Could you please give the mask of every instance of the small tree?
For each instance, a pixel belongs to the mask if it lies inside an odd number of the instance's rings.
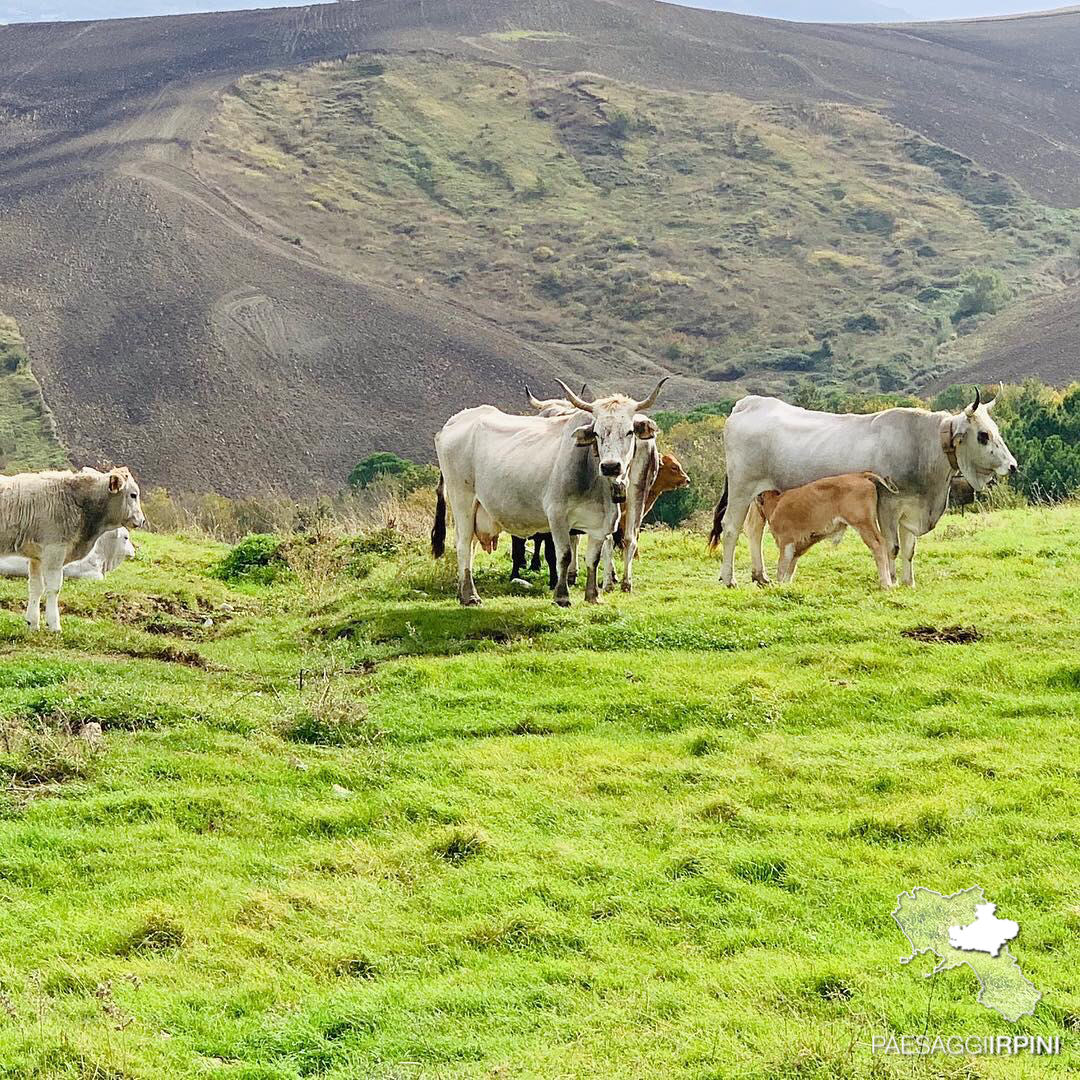
[[[994,314],[1008,301],[1010,293],[1000,273],[992,270],[973,270],[967,274],[961,283],[963,290],[951,319],[955,323],[977,314]]]
[[[357,464],[348,477],[348,483],[351,488],[358,490],[366,488],[380,479],[384,479],[396,487],[404,494],[436,482],[439,471],[432,466],[418,464],[389,452],[378,452],[370,455]]]

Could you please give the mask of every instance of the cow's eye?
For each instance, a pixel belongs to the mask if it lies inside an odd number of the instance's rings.
[[[133,500],[137,498],[137,494],[135,493],[131,493],[129,497]]]
[[[985,445],[989,443],[989,433],[981,430],[978,434],[978,441],[980,444]]]

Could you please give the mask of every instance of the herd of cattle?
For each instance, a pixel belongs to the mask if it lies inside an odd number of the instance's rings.
[[[991,416],[994,400],[982,402],[977,391],[974,402],[958,414],[897,407],[866,415],[844,415],[805,410],[768,397],[748,396],[738,402],[725,425],[726,484],[715,512],[710,546],[723,545],[722,583],[732,585],[735,546],[744,526],[749,537],[754,581],[767,583],[760,543],[767,522],[780,549],[778,578],[791,580],[798,557],[816,542],[854,527],[873,553],[883,588],[896,584],[896,559],[901,559],[900,581],[912,586],[915,540],[933,528],[947,507],[951,478],[960,473],[976,492],[1018,467]],[[489,405],[464,410],[449,419],[434,439],[441,472],[431,539],[434,556],[444,554],[448,505],[456,526],[459,601],[467,606],[481,603],[473,582],[472,561],[475,542],[491,552],[503,531],[514,537],[512,578],[524,568],[526,538],[546,549],[555,603],[568,606],[576,574],[578,537],[585,536],[586,601],[599,600],[598,566],[605,561],[604,587],[615,586],[614,549],[622,551],[622,589],[630,591],[641,523],[659,495],[689,482],[675,457],[658,453],[656,423],[644,414],[656,402],[665,379],[642,401],[619,394],[586,401],[560,382],[566,397],[541,401],[529,395],[535,415],[513,415]],[[0,477],[0,573],[29,576],[27,625],[39,629],[41,597],[46,596],[46,627],[60,631],[58,596],[65,577],[101,577],[134,552],[127,529],[145,525],[138,484],[126,467],[104,472],[88,468]]]
[[[960,473],[976,492],[1018,468],[991,415],[995,400],[983,402],[977,389],[973,403],[958,414],[896,407],[865,415],[824,413],[793,406],[774,398],[747,395],[736,404],[725,426],[726,485],[715,511],[710,546],[723,545],[722,583],[732,586],[735,546],[744,526],[750,543],[753,580],[767,583],[761,547],[764,526],[769,523],[780,550],[778,578],[791,581],[799,555],[824,538],[838,539],[848,526],[856,529],[874,555],[883,588],[897,583],[896,560],[901,559],[900,581],[914,586],[913,558],[917,538],[932,530],[947,507],[952,478]],[[524,537],[542,538],[552,555],[554,602],[566,607],[576,572],[578,536],[586,536],[586,601],[599,600],[598,567],[604,558],[606,587],[615,584],[613,549],[619,546],[623,556],[622,589],[629,591],[642,520],[662,488],[656,424],[643,413],[657,401],[663,380],[640,402],[622,394],[586,401],[560,382],[566,398],[540,401],[528,395],[537,415],[516,416],[487,405],[461,411],[449,419],[434,439],[441,472],[431,541],[435,557],[444,554],[448,505],[455,521],[459,601],[466,606],[480,603],[471,572],[474,543],[492,551],[502,531],[514,536],[514,575],[524,562]]]

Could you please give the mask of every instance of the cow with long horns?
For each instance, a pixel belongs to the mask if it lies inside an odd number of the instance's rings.
[[[976,492],[984,490],[996,477],[1015,472],[1018,465],[991,416],[994,400],[983,402],[976,388],[974,402],[958,414],[911,408],[892,408],[870,414],[835,414],[803,409],[774,398],[749,396],[738,401],[726,424],[724,434],[727,476],[724,491],[715,511],[710,547],[723,543],[722,583],[731,586],[736,542],[745,522],[750,543],[753,580],[766,583],[761,547],[763,520],[753,503],[757,495],[770,490],[783,492],[826,477],[868,471],[889,477],[899,491],[881,493],[877,511],[885,540],[891,582],[896,582],[896,557],[901,558],[901,583],[914,587],[913,557],[917,538],[932,530],[947,507],[951,478],[960,472]]]
[[[654,405],[665,379],[660,380],[650,395],[640,401],[618,394],[588,402],[559,382],[573,410],[552,416],[515,416],[488,405],[467,409],[450,418],[436,436],[435,445],[441,471],[432,541],[433,554],[440,557],[445,547],[447,503],[455,520],[459,599],[465,606],[480,603],[471,572],[474,537],[494,536],[504,531],[521,537],[549,531],[554,539],[559,574],[555,590],[555,603],[569,606],[568,574],[571,556],[571,533],[578,530],[586,536],[587,602],[598,602],[597,568],[605,540],[617,527],[619,502],[626,490],[629,470],[639,440],[654,440],[657,426],[647,417],[636,415]]]

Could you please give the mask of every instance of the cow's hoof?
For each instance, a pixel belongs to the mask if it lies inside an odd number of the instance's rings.
[[[771,579],[764,575],[754,575],[753,578],[754,583],[761,587],[765,587],[771,585],[772,583]]]
[[[586,603],[593,604],[597,604],[601,603],[601,598],[598,592],[591,595],[587,593],[585,596]]]
[[[471,596],[471,597],[460,598],[460,605],[467,607],[473,607],[480,606],[482,603],[480,596]]]
[[[632,593],[632,583],[628,581],[624,580],[621,584],[621,590],[625,593]]]
[[[555,597],[553,602],[558,606],[566,608],[571,607],[571,602],[569,597]]]

